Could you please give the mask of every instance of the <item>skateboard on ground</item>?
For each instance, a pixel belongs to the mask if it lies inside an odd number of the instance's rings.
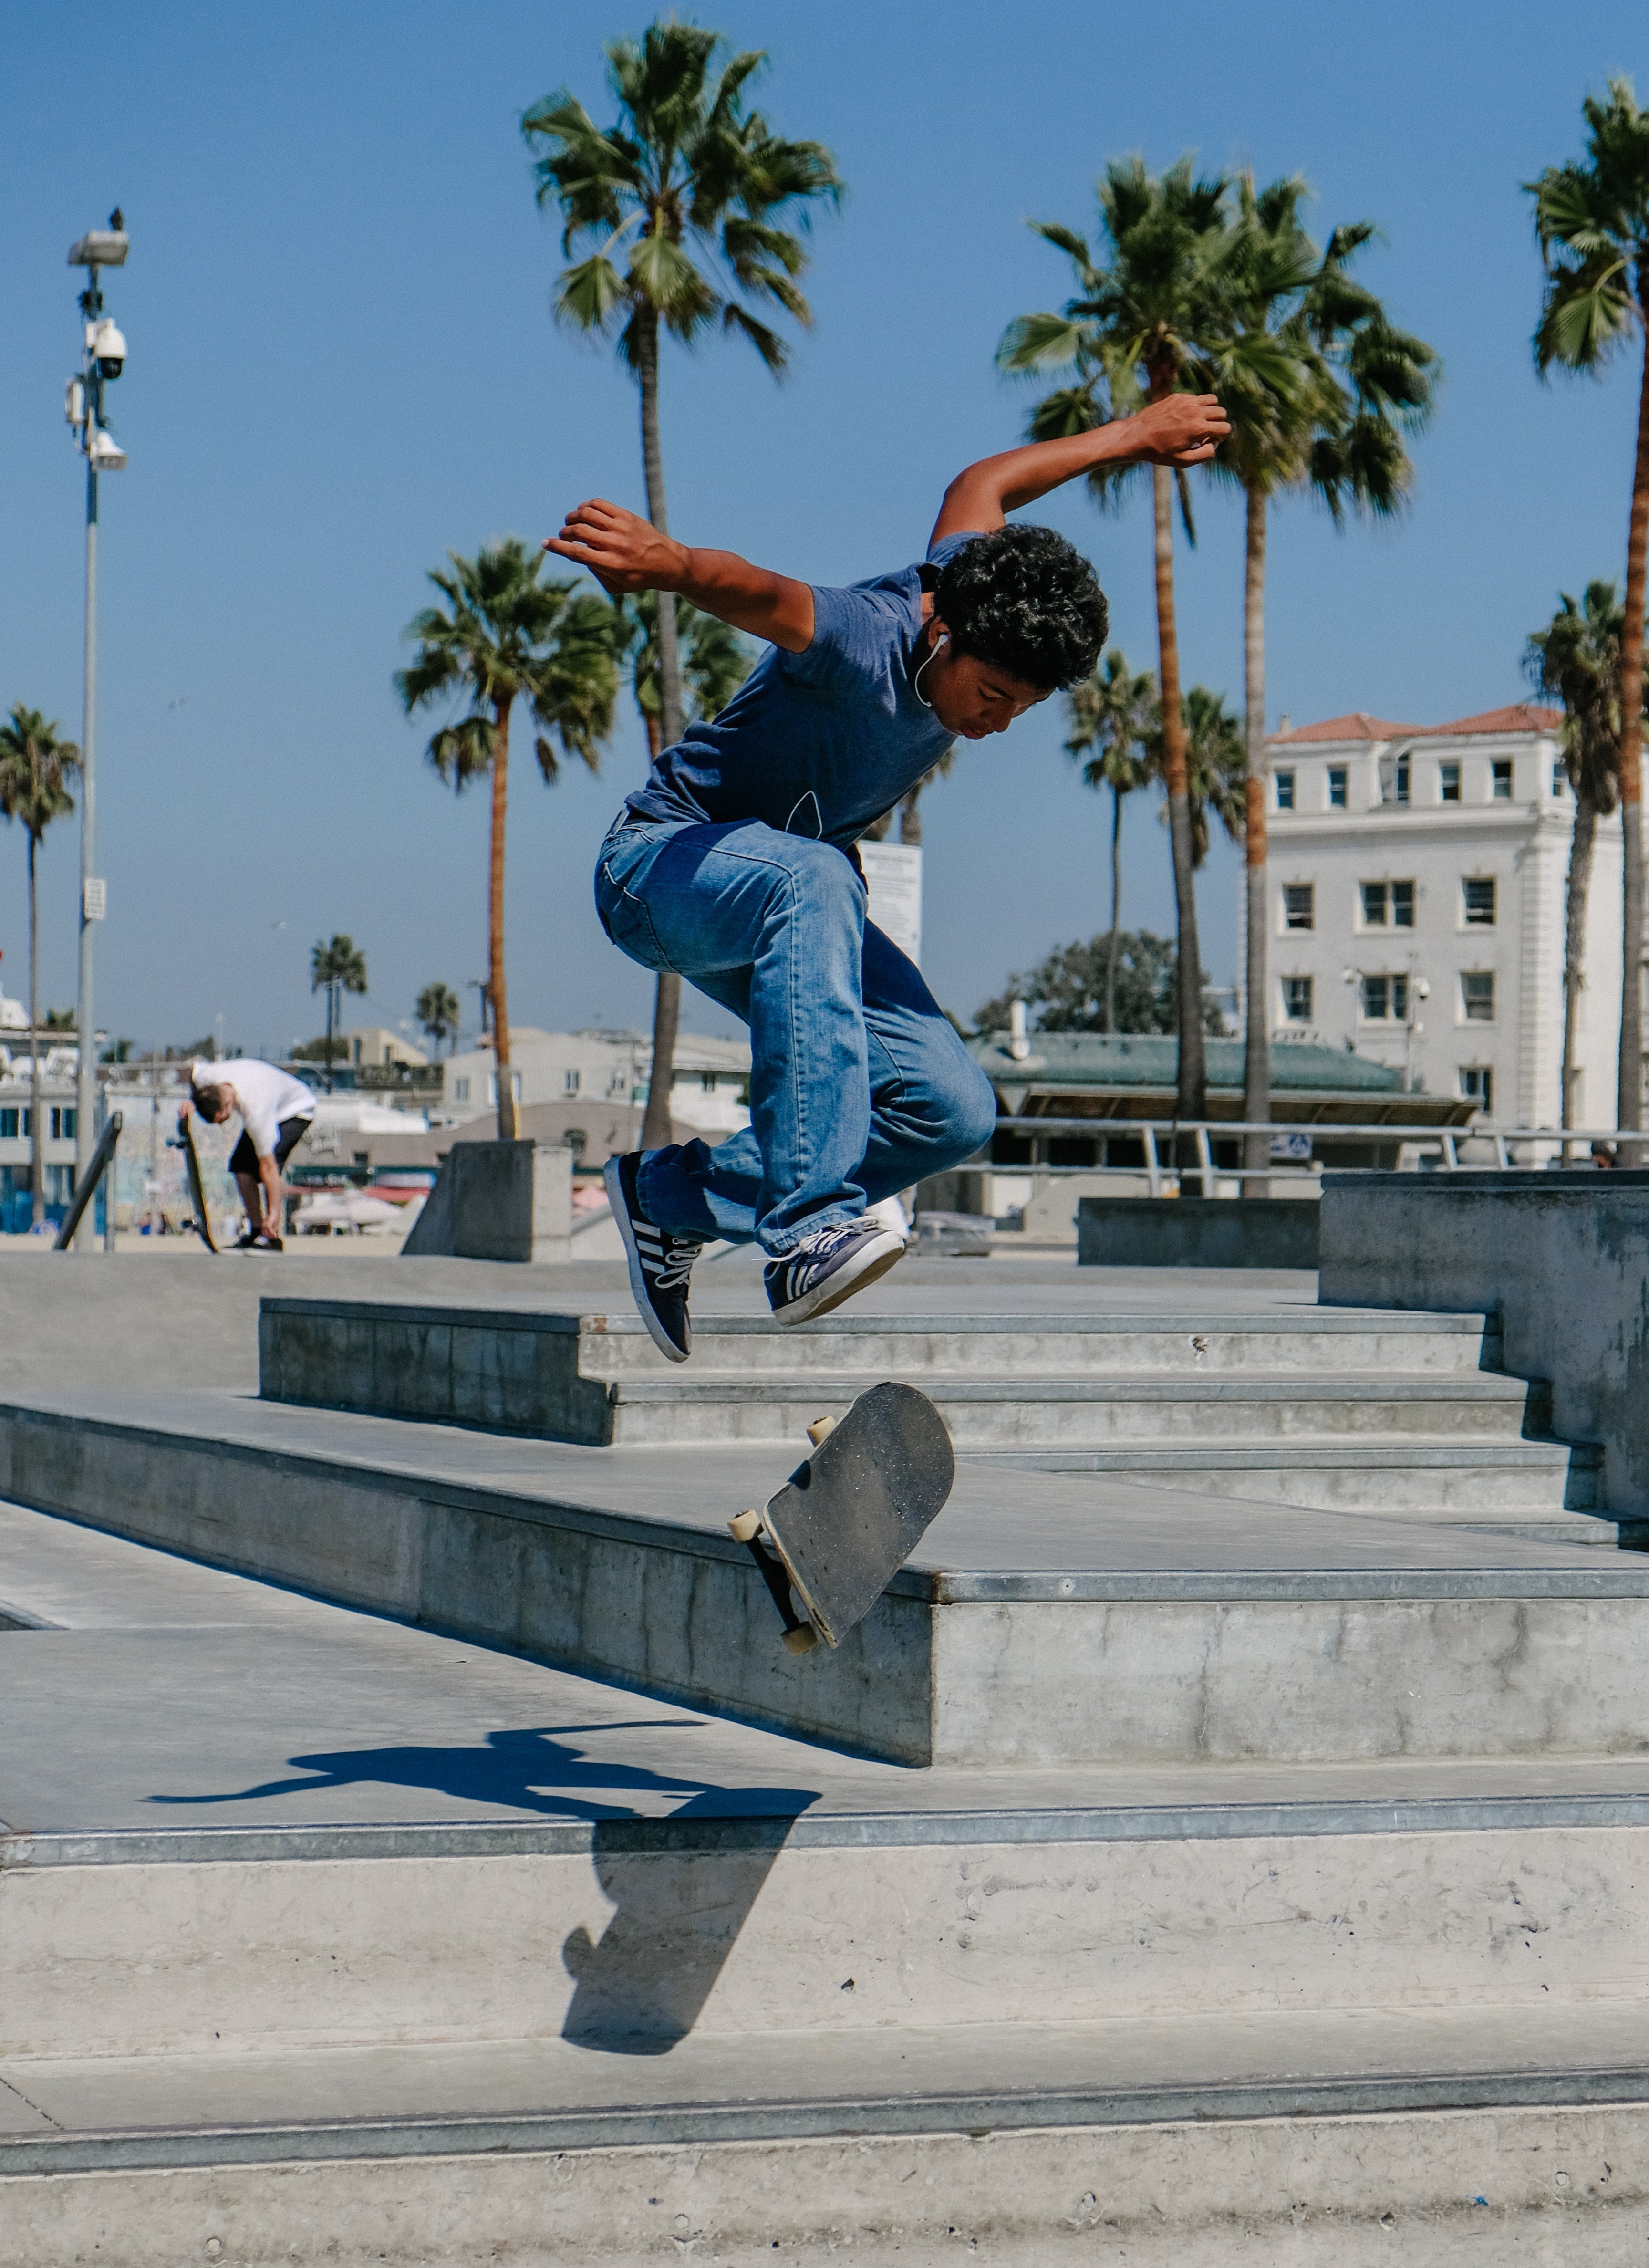
[[[197,1153],[193,1138],[191,1121],[186,1112],[180,1115],[180,1134],[178,1141],[167,1146],[180,1147],[184,1155],[188,1190],[196,1227],[208,1251],[216,1255],[218,1248],[213,1240]]]
[[[806,1653],[821,1638],[835,1648],[870,1609],[948,1498],[954,1477],[954,1456],[945,1423],[928,1397],[907,1385],[879,1383],[858,1397],[840,1423],[825,1418],[807,1428],[814,1450],[762,1511],[747,1510],[728,1523],[734,1539],[748,1546],[784,1624],[783,1644],[792,1653]]]

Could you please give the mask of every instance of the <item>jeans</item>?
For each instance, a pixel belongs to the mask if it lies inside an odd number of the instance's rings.
[[[865,917],[866,888],[846,855],[828,843],[778,832],[757,821],[718,824],[629,823],[623,814],[598,854],[596,910],[610,940],[645,968],[678,973],[750,1027],[752,1126],[712,1148],[701,1140],[644,1152],[638,1192],[648,1216],[666,1231],[759,1243],[777,1256],[813,1230],[862,1216],[865,1207],[966,1160],[990,1140],[997,1116],[994,1092],[909,960]]]

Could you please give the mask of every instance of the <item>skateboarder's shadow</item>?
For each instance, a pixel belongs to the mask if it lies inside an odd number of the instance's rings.
[[[606,2052],[665,2054],[692,2029],[786,1839],[791,1821],[817,1800],[819,1791],[766,1786],[735,1787],[597,1756],[564,1736],[612,1731],[689,1729],[693,1719],[677,1719],[493,1731],[479,1746],[403,1746],[294,1756],[288,1760],[299,1774],[232,1791],[149,1798],[167,1807],[234,1803],[372,1784],[431,1790],[463,1802],[592,1823],[592,1859],[601,1887],[616,1909],[598,1940],[582,1924],[566,1936],[561,1957],[575,1984],[562,2031],[568,2042]],[[652,1806],[598,1800],[596,1793],[654,1798]],[[658,1797],[686,1796],[688,1800],[660,1817]]]

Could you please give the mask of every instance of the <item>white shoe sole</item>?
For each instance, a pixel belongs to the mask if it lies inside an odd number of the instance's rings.
[[[609,1157],[603,1170],[603,1179],[613,1218],[618,1225],[626,1256],[630,1288],[637,1310],[653,1344],[666,1359],[677,1364],[688,1360],[691,1350],[677,1347],[659,1322],[653,1309],[622,1184],[619,1156]]]
[[[884,1275],[904,1256],[907,1247],[903,1239],[887,1229],[880,1235],[862,1246],[853,1258],[803,1299],[773,1312],[773,1322],[788,1329],[822,1316]]]

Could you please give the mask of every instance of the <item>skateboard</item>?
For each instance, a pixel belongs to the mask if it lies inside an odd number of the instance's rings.
[[[213,1240],[197,1153],[194,1144],[191,1123],[187,1112],[180,1115],[180,1138],[167,1146],[180,1147],[183,1152],[191,1205],[197,1228],[208,1252],[216,1254],[218,1248]]]
[[[834,1649],[868,1612],[948,1498],[954,1477],[954,1455],[945,1424],[928,1397],[909,1386],[887,1381],[860,1394],[840,1423],[826,1418],[807,1428],[813,1451],[761,1512],[749,1510],[728,1522],[732,1536],[749,1548],[784,1624],[782,1643],[793,1654],[807,1653],[821,1639]]]

